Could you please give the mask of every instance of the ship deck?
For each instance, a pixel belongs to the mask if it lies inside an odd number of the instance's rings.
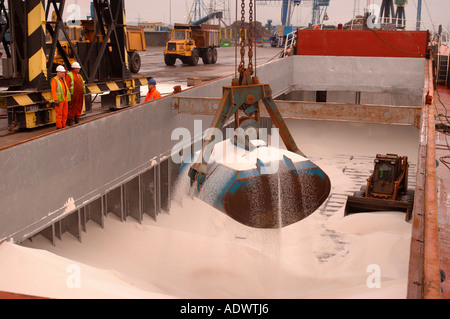
[[[439,188],[437,201],[438,209],[439,243],[440,266],[447,278],[441,283],[442,291],[442,299],[450,299],[450,282],[449,278],[450,274],[450,197],[449,193],[450,189],[450,166],[449,121],[448,107],[450,106],[450,89],[442,85],[438,85],[434,97],[434,105],[436,108],[436,156],[437,166],[436,170],[437,184]]]
[[[243,258],[256,253],[258,261],[268,253],[290,253],[289,249],[299,249],[316,263],[312,268],[334,270],[339,263],[326,263],[332,260],[343,260],[349,255],[356,264],[360,260],[348,248],[350,244],[324,222],[341,222],[345,197],[362,184],[371,167],[374,153],[389,143],[388,152],[406,152],[413,162],[410,183],[422,195],[416,197],[414,221],[410,224],[388,215],[384,217],[400,227],[402,234],[409,234],[412,226],[411,251],[409,258],[408,298],[423,298],[423,286],[415,284],[424,270],[432,272],[433,293],[438,292],[438,297],[448,298],[448,278],[441,285],[436,280],[436,265],[448,274],[449,238],[449,171],[445,161],[449,153],[446,135],[436,126],[434,153],[439,164],[432,176],[422,164],[425,160],[427,143],[423,140],[434,124],[423,131],[424,119],[435,119],[424,113],[416,115],[425,109],[428,90],[427,79],[423,72],[429,63],[411,59],[359,59],[328,57],[293,57],[263,66],[258,73],[262,81],[270,83],[276,97],[294,90],[306,99],[283,107],[286,117],[300,148],[335,175],[336,187],[323,209],[319,209],[315,218],[304,224],[313,226],[309,233],[316,241],[305,247],[298,246],[298,240],[307,240],[302,224],[278,234],[255,233],[241,228],[214,211],[197,212],[195,204],[186,215],[181,208],[166,214],[174,195],[164,182],[174,177],[167,159],[174,141],[169,138],[175,128],[182,126],[195,133],[194,120],[203,121],[206,129],[211,120],[211,112],[221,95],[223,85],[230,85],[230,76],[151,103],[120,111],[59,132],[53,132],[1,149],[0,156],[5,169],[1,197],[7,210],[2,212],[2,240],[11,240],[34,248],[43,247],[62,255],[70,250],[85,251],[81,245],[93,245],[87,257],[101,259],[99,244],[114,240],[111,236],[102,237],[102,229],[120,229],[106,215],[112,215],[115,220],[124,221],[131,215],[141,226],[121,225],[131,232],[113,242],[123,248],[115,261],[118,267],[127,255],[121,241],[133,245],[131,231],[152,229],[154,253],[162,253],[172,235],[198,231],[190,243],[209,249],[222,247],[224,238],[233,242],[226,244],[227,253],[244,246],[236,256]],[[450,91],[439,85],[433,96],[433,103],[428,106],[437,121],[448,122],[446,107],[449,103]],[[426,216],[421,205],[428,202],[438,205],[434,215],[440,226],[423,242],[423,220]],[[191,269],[208,288],[208,275],[218,271],[227,278],[234,273],[215,264],[208,269],[193,262]],[[422,177],[429,180],[435,176],[438,191],[436,200],[427,198],[420,183],[415,182]],[[306,291],[293,294],[302,281],[293,281],[297,286],[287,284],[293,277],[287,276],[278,285],[289,296],[314,297]],[[173,272],[181,259],[171,256],[172,264],[149,264],[155,272],[144,273],[151,277],[168,267]],[[307,96],[327,89],[330,103],[308,102]],[[185,236],[174,236],[177,246],[170,246],[172,250],[187,249]],[[390,80],[382,67],[402,69],[403,73]],[[388,257],[393,258],[398,247],[389,247],[381,262],[389,263]],[[372,114],[370,119],[365,119],[366,114],[357,112],[374,107],[385,111]],[[203,102],[195,100],[205,108],[195,110],[187,107],[199,96]],[[407,298],[405,276],[400,278],[401,295]],[[367,273],[366,268],[358,270],[358,279],[365,284]],[[40,296],[39,289],[10,291]],[[405,123],[392,116],[396,111],[409,116]],[[171,291],[175,297],[185,296],[184,286]],[[363,248],[369,249],[386,242],[387,236]],[[366,266],[371,263],[369,254],[364,249],[356,250],[365,257]],[[367,108],[354,106],[355,97],[367,103]],[[350,114],[354,116],[348,124],[342,117],[342,110]],[[353,238],[362,229],[352,229],[345,238]],[[194,286],[190,296],[205,296]],[[185,274],[181,270],[177,273],[179,281],[186,282]],[[310,76],[311,69],[323,67],[324,74],[317,72]],[[421,243],[432,243],[431,258],[428,251]],[[352,182],[349,188],[339,188],[341,181]],[[293,108],[303,107],[303,115],[289,111]],[[206,257],[199,249],[191,252],[194,256]],[[350,267],[342,272],[350,277],[355,270]],[[264,272],[255,277],[257,283],[268,274]],[[365,216],[347,219],[345,227],[351,227],[351,221]],[[150,294],[139,295],[133,290],[129,296],[148,297]],[[246,297],[239,292],[224,291],[238,297]],[[413,81],[396,81],[405,76],[410,76]],[[400,231],[382,223],[388,229],[378,231]],[[390,81],[404,85],[393,89]],[[387,101],[394,101],[394,105],[382,105]],[[350,143],[354,137],[360,138],[359,142]],[[77,141],[71,145],[65,144],[66,140]],[[155,185],[162,188],[156,191],[150,190]],[[329,154],[331,148],[342,150]],[[220,254],[213,254],[208,257],[220,258]],[[384,215],[370,217],[382,220]],[[361,69],[348,69],[351,64]],[[361,95],[361,82],[366,79]],[[272,238],[281,246],[273,246]],[[149,203],[140,196],[154,200]],[[294,61],[299,65],[294,73]],[[316,296],[328,296],[316,291]],[[312,280],[311,288],[319,283]],[[151,205],[150,214],[144,211]],[[400,273],[408,268],[403,264]],[[381,119],[391,123],[380,124]],[[5,246],[4,251],[15,249]],[[133,275],[126,280],[137,279]],[[228,287],[225,279],[221,284]]]

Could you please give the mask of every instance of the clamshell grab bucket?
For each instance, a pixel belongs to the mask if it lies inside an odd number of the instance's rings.
[[[238,160],[230,163],[222,160],[223,152],[214,152],[208,163],[208,173],[205,181],[200,191],[193,192],[197,197],[244,225],[257,228],[280,228],[297,222],[307,217],[320,207],[329,195],[331,187],[330,179],[321,168],[303,156],[284,150],[262,145],[252,151],[245,150],[226,141],[214,146],[215,151],[222,148],[224,142],[228,148],[233,148]]]

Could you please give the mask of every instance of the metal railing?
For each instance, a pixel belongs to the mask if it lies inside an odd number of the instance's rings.
[[[353,30],[362,28],[364,19],[362,15],[356,17],[349,21],[344,22],[339,20],[329,20],[325,23],[321,24],[323,26],[337,25],[342,24],[344,28]],[[429,30],[433,34],[438,34],[439,30],[439,26],[432,22],[424,20],[420,20],[420,31]],[[392,18],[386,23],[382,22],[381,18],[377,16],[377,21],[374,21],[376,29],[390,27],[394,29],[396,24],[396,19]],[[411,30],[409,31],[417,30],[416,26],[419,21],[412,19],[405,19],[405,26],[404,30]],[[450,33],[447,29],[442,26],[442,39],[445,39],[444,43],[448,44],[450,40]]]
[[[282,56],[282,57],[289,56],[294,47],[296,43],[297,35],[297,31],[290,32],[292,33],[287,34],[285,42],[284,50]]]

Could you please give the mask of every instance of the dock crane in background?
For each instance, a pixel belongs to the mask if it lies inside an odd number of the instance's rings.
[[[286,26],[290,26],[295,7],[300,5],[302,0],[281,0],[283,1],[282,6],[281,19],[282,25]]]
[[[295,7],[297,7],[303,3],[305,4],[307,3],[312,5],[312,16],[311,25],[318,25],[322,24],[324,19],[328,19],[326,14],[330,1],[331,0],[270,0],[270,2],[277,2],[282,1],[281,8],[281,25],[274,27],[272,31],[272,36],[270,40],[272,46],[283,46],[287,37],[289,33],[292,33],[292,18],[294,11]],[[267,4],[268,0],[255,0],[257,4],[259,1],[262,5]]]
[[[208,14],[210,10],[208,9],[202,0],[194,0],[191,6],[190,12],[189,12],[186,23],[188,24],[192,24],[193,22],[201,19]]]
[[[281,25],[286,26],[290,26],[295,7],[300,5],[303,0],[270,0],[270,2],[277,2],[281,1],[282,2],[281,9]],[[263,5],[267,4],[268,0],[255,0],[256,4],[257,3],[259,2],[262,6]]]
[[[389,27],[391,25],[395,25],[396,28],[400,29],[404,29],[406,24],[405,7],[408,3],[407,0],[382,0],[380,12],[380,23]],[[395,1],[396,10],[394,10],[394,3]]]
[[[192,4],[191,8],[186,20],[186,24],[192,25],[199,26],[211,20],[216,19],[220,22],[218,24],[223,23],[226,27],[227,25],[223,20],[225,13],[225,8],[217,8],[213,4],[209,9],[202,0],[194,0]]]
[[[323,21],[327,15],[327,11],[330,1],[331,0],[312,0],[313,2],[312,20],[311,24],[314,25],[319,25],[323,23]]]
[[[270,30],[272,34],[269,40],[272,47],[283,46],[285,43],[287,35],[292,32],[292,17],[294,12],[294,8],[301,4],[302,0],[275,0],[275,2],[282,1],[281,12],[281,25],[271,27],[272,20],[269,20],[268,22],[272,29]],[[255,6],[258,2],[264,5],[267,4],[267,0],[255,0]]]
[[[420,31],[421,27],[421,16],[422,4],[422,0],[418,0],[417,7],[417,8],[416,31]]]
[[[217,19],[222,22],[223,12],[219,11],[214,11],[199,19],[190,23],[193,25],[197,25],[197,26],[208,22],[208,21],[213,19]]]
[[[291,26],[291,22],[295,7],[296,7],[302,4],[308,4],[312,5],[312,17],[311,24],[316,25],[321,24],[326,16],[327,9],[331,0],[256,0],[257,4],[259,2],[263,5],[268,3],[266,2],[277,2],[281,1],[281,25],[286,26]]]
[[[213,19],[217,19],[225,24],[222,20],[224,13],[220,10],[216,10],[215,6],[211,6],[209,9],[202,0],[194,0],[191,7],[190,11],[187,17],[186,23],[193,25],[200,25],[209,21]]]
[[[386,23],[390,24],[390,23],[395,21],[395,18],[396,14],[394,8],[394,1],[392,0],[382,0],[380,12],[380,18],[382,23]]]

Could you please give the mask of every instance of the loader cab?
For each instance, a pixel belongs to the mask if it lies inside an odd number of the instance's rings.
[[[394,189],[393,181],[394,177],[394,170],[393,166],[389,163],[385,162],[379,162],[379,160],[375,160],[375,165],[374,178],[372,187],[372,191],[376,193],[383,194],[392,194]]]
[[[391,181],[392,179],[393,168],[389,165],[385,163],[384,163],[380,165],[378,169],[378,176],[379,180],[387,181]]]
[[[362,185],[359,191],[354,192],[353,196],[348,196],[344,212],[344,216],[355,213],[365,212],[388,211],[401,211],[406,212],[406,220],[408,221],[411,217],[414,201],[414,190],[408,190],[408,172],[409,166],[407,156],[399,156],[396,154],[377,154],[375,159],[373,172],[367,180],[367,185]]]
[[[374,161],[374,168],[372,184],[372,192],[380,194],[384,194],[389,195],[394,193],[395,183],[394,183],[398,176],[400,172],[401,162],[400,158],[395,158],[389,155],[383,158],[377,157]]]

